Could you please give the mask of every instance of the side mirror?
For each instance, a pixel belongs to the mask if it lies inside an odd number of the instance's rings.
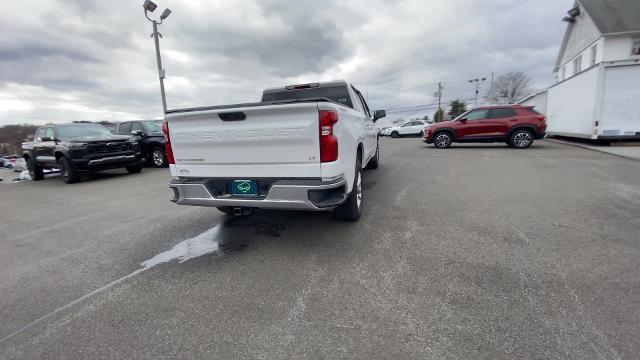
[[[377,110],[374,112],[374,116],[373,121],[375,122],[380,119],[386,117],[386,111],[384,110]]]
[[[135,130],[131,132],[131,135],[136,136],[142,137],[144,136],[144,132],[141,130]]]
[[[54,141],[53,138],[46,136],[44,136],[40,138],[40,141],[43,142],[47,142]]]
[[[461,121],[459,122],[466,123],[468,119],[467,118],[463,118],[458,120]]]

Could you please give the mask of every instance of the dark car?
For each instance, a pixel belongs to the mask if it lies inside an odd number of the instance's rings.
[[[516,105],[507,105],[505,106],[490,106],[477,108],[463,114],[451,121],[442,122],[426,127],[423,132],[423,141],[438,148],[449,148],[453,142],[505,142],[512,147],[522,149],[530,147],[536,139],[543,139],[546,134],[546,118],[531,107]]]
[[[169,166],[165,151],[166,148],[164,136],[162,130],[162,120],[149,120],[147,121],[130,121],[117,124],[115,131],[116,134],[125,135],[132,135],[137,139],[141,147],[141,152],[143,156],[150,165],[160,168]]]
[[[72,183],[79,181],[82,173],[93,172],[117,168],[126,168],[129,173],[140,173],[143,163],[139,145],[136,139],[131,136],[114,135],[103,126],[96,124],[67,124],[65,125],[51,125],[38,128],[36,132],[34,141],[23,143],[23,156],[31,174],[32,179],[38,181],[44,178],[43,169],[58,168],[65,182]]]

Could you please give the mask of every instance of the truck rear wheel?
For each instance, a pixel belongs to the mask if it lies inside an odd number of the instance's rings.
[[[379,144],[377,144],[375,155],[369,161],[366,166],[366,169],[377,169],[379,166],[380,157],[379,150]]]
[[[335,216],[338,220],[349,221],[357,221],[361,217],[362,211],[362,175],[363,171],[361,165],[361,158],[357,159],[355,177],[352,190],[346,201],[335,209]]]
[[[78,182],[80,179],[80,174],[76,170],[73,164],[66,157],[62,156],[58,161],[58,165],[60,169],[60,173],[65,183],[70,184]]]
[[[27,161],[28,168],[31,176],[32,180],[37,181],[43,180],[44,179],[44,175],[42,167],[38,166],[33,159],[29,158]]]

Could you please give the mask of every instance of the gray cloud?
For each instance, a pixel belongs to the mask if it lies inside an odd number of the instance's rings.
[[[229,2],[158,0],[159,8],[170,7],[174,12],[161,27],[163,59],[167,72],[167,92],[169,108],[251,101],[258,99],[262,88],[299,82],[343,78],[352,81],[367,93],[373,109],[432,103],[438,81],[444,83],[446,100],[474,96],[467,79],[515,70],[526,71],[540,88],[552,81],[552,69],[564,28],[559,20],[574,1],[541,0],[515,1],[450,0],[446,2],[417,0],[387,1],[382,0],[310,1],[265,0],[257,2]],[[144,17],[140,1],[62,1],[28,0],[4,5],[0,29],[0,125],[11,123],[160,117],[160,101],[150,25]]]

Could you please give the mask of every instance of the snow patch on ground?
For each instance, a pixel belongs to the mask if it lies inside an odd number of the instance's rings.
[[[141,264],[145,270],[160,264],[172,261],[177,259],[180,263],[217,251],[219,248],[219,243],[218,234],[220,229],[219,225],[200,234],[193,238],[187,239],[177,244],[171,249],[161,253],[148,260],[141,263]]]
[[[21,171],[18,177],[13,179],[13,181],[28,181],[32,180],[30,173],[28,170]]]

